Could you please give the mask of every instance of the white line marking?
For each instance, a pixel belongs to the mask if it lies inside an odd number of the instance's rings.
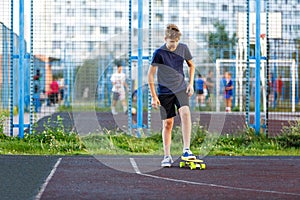
[[[162,177],[154,175],[142,173],[139,169],[136,162],[135,162],[134,158],[130,158],[130,162],[131,162],[133,168],[137,174],[144,176],[153,178],[158,179],[175,182],[179,183],[183,183],[188,184],[205,186],[212,187],[220,188],[225,189],[235,190],[244,191],[258,192],[265,193],[270,193],[274,194],[287,195],[300,196],[300,194],[298,193],[283,192],[270,190],[263,190],[247,188],[235,187],[222,185],[205,183],[199,182],[188,181],[179,179],[177,179]]]
[[[44,192],[47,186],[54,174],[56,170],[62,159],[63,158],[59,158],[53,168],[45,181],[35,199],[35,200],[39,200],[42,196],[42,195]]]
[[[136,162],[135,162],[134,158],[130,158],[130,162],[134,170],[137,174],[142,174],[139,169]]]

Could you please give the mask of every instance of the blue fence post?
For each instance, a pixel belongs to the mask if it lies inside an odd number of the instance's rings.
[[[151,63],[151,59],[152,43],[152,19],[151,15],[152,11],[152,1],[149,1],[149,19],[148,23],[149,29],[148,35],[149,41],[149,48],[148,52],[149,56],[148,60],[149,64]],[[148,104],[148,112],[147,119],[148,117],[147,125],[148,135],[150,135],[151,121],[151,117],[152,103],[152,99],[149,87],[148,88],[148,84],[147,86]]]
[[[13,33],[14,25],[14,19],[13,15],[14,7],[14,1],[11,1],[11,8],[10,12],[11,14],[10,33],[10,71],[9,77],[10,76],[9,91],[10,92],[9,96],[10,102],[9,101],[10,117],[10,126],[9,130],[10,136],[13,136],[13,115],[14,105],[13,90],[13,86],[14,74],[13,70],[12,70],[14,66],[14,31]]]
[[[2,27],[2,45],[3,43],[2,50],[2,56],[3,54],[2,63],[2,71],[3,69],[2,77],[3,83],[7,83],[9,82],[8,75],[9,70],[8,61],[9,60],[8,56],[9,52],[7,51],[9,43],[8,42],[8,30],[4,24],[0,23]],[[6,84],[3,84],[2,87],[3,94],[2,95],[2,104],[3,108],[7,109],[8,107],[8,101],[7,101],[9,98],[9,92],[8,88]]]
[[[128,15],[129,15],[128,25],[129,31],[128,29],[129,34],[128,43],[129,41],[128,50],[128,64],[129,82],[129,87],[128,91],[129,95],[128,100],[128,130],[131,135],[132,133],[132,91],[133,87],[132,78],[132,0],[129,0],[129,11]]]
[[[143,94],[142,90],[143,80],[143,0],[139,0],[138,3],[138,79],[137,98],[137,128],[142,128],[143,126]]]
[[[260,44],[260,9],[261,11],[260,4],[260,0],[256,0],[256,43],[255,48],[256,66],[255,74],[256,80],[256,84],[255,103],[255,131],[257,135],[259,134],[260,130],[260,88],[260,63],[261,59],[260,52],[261,51]]]
[[[246,53],[247,51],[246,60],[246,114],[245,118],[247,126],[248,125],[250,125],[250,60],[249,62],[250,56],[250,0],[248,0],[246,1],[247,13],[247,48]]]
[[[19,107],[19,138],[23,138],[24,136],[24,59],[25,53],[24,34],[24,0],[20,0],[19,3],[19,48],[19,60],[18,73],[19,77],[18,81],[19,91],[18,101]]]

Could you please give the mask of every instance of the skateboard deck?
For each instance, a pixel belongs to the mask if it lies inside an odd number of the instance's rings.
[[[180,168],[184,168],[183,167],[187,166],[192,170],[197,169],[197,168],[201,170],[206,169],[206,165],[203,160],[197,159],[190,159],[182,158],[181,156],[180,167]]]

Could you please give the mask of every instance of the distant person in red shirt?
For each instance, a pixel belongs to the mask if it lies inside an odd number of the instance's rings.
[[[280,100],[283,86],[282,76],[280,74],[275,82],[274,93],[275,98],[274,96],[274,107],[276,107],[277,103],[277,99],[279,103]]]
[[[50,91],[51,89],[50,96],[50,102],[54,104],[58,103],[58,102],[59,86],[56,80],[57,79],[53,79],[52,83],[50,85]]]

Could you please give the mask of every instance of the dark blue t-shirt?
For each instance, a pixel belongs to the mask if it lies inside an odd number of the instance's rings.
[[[224,87],[227,88],[225,87],[229,87],[233,86],[233,81],[231,79],[227,82],[225,78],[224,80]],[[228,95],[232,96],[233,94],[233,90],[231,89],[229,90],[225,90],[225,94]]]
[[[167,48],[165,44],[158,49],[154,52],[152,60],[151,65],[157,66],[157,72],[158,90],[158,94],[173,94],[181,91],[186,89],[186,84],[184,79],[183,64],[185,60],[191,60],[192,56],[189,49],[186,44],[179,43],[175,51],[171,51]]]
[[[205,81],[201,78],[198,78],[196,81],[196,90],[203,90],[204,82]]]

